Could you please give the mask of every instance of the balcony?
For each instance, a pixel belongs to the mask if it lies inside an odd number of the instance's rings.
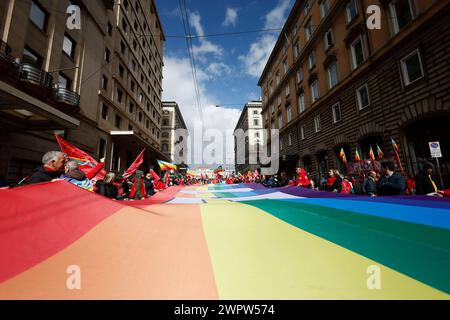
[[[10,62],[12,61],[11,54],[11,47],[4,42],[0,40],[0,60],[7,61],[5,62]]]
[[[50,88],[52,88],[53,82],[53,77],[48,73],[31,64],[27,63],[21,63],[19,69],[19,77],[21,80],[28,81],[35,84]]]
[[[73,106],[79,107],[80,101],[80,96],[76,93],[69,90],[65,88],[59,87],[58,86],[55,90],[55,96],[57,101],[61,103],[67,104]]]

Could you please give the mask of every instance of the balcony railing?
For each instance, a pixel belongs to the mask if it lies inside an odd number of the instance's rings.
[[[53,77],[48,73],[31,64],[27,63],[21,63],[19,69],[19,76],[21,80],[24,80],[50,88],[52,88],[53,81]]]
[[[80,102],[80,96],[76,93],[69,90],[65,88],[60,87],[56,87],[55,92],[56,100],[59,102],[78,107]]]
[[[10,57],[11,51],[11,47],[10,49],[9,45],[4,42],[0,40],[0,58],[3,59],[9,59]]]

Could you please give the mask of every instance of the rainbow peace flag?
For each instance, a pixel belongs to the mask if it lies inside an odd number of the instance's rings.
[[[340,151],[340,158],[344,164],[347,163],[346,155],[345,154],[343,146]]]
[[[174,164],[160,160],[157,160],[159,167],[160,165],[161,170],[166,171],[173,170],[177,170],[177,166]]]
[[[0,191],[0,261],[5,262],[0,265],[0,299],[143,299],[204,300],[227,299],[263,300],[268,299],[450,299],[450,199],[422,196],[370,198],[291,187],[267,189],[258,184],[228,185],[224,184],[184,187],[170,187],[145,200],[125,202],[114,201],[81,189],[65,181],[56,181]],[[66,202],[54,199],[70,199],[70,205]],[[79,283],[81,290],[74,289]]]
[[[218,167],[214,170],[215,175],[216,174],[222,172],[223,172],[223,170],[222,166],[220,166]]]
[[[374,152],[372,148],[372,145],[370,145],[369,156],[369,157],[373,162],[375,159],[375,157]]]
[[[378,156],[379,159],[383,159],[384,158],[384,154],[378,144],[376,144]]]
[[[361,159],[358,149],[356,149],[355,152],[355,161],[359,162],[360,160],[361,162]]]

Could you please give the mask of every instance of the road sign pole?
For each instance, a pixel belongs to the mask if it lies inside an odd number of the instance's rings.
[[[437,156],[435,159],[436,159],[437,169],[441,184],[442,189],[445,189],[444,186],[442,177],[441,172],[439,161]]]

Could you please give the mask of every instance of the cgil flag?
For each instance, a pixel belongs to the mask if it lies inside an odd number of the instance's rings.
[[[160,165],[161,170],[165,171],[172,170],[177,170],[177,166],[174,164],[160,160],[157,160],[159,167]]]
[[[144,159],[144,154],[145,148],[144,148],[131,165],[125,172],[123,175],[123,179],[124,177],[125,179],[133,175],[142,163],[143,163]]]
[[[93,168],[97,166],[98,162],[91,156],[87,153],[76,147],[72,145],[67,141],[61,137],[55,134],[56,139],[62,152],[66,154],[69,160],[77,163],[79,169],[85,173],[89,173]],[[94,177],[98,180],[102,179],[107,172],[103,169]]]

